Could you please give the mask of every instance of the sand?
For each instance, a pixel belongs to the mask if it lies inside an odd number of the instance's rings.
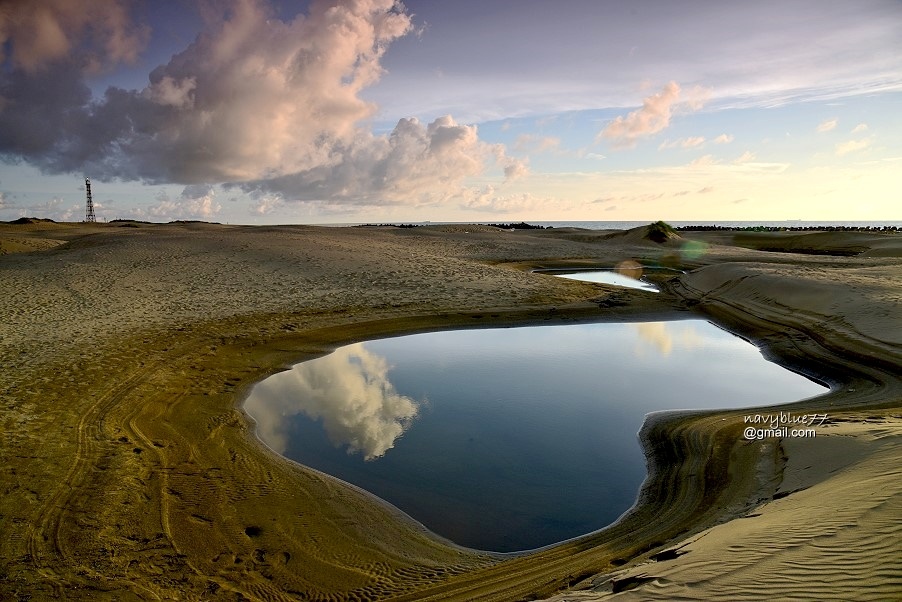
[[[0,225],[0,455],[0,599],[322,599],[598,599],[627,596],[643,599],[884,599],[902,596],[899,560],[899,442],[902,406],[900,318],[902,236],[825,232],[815,242],[827,251],[865,245],[858,256],[763,251],[717,233],[688,234],[659,246],[632,232],[620,236],[567,229],[511,232],[477,226],[390,228],[245,227],[208,224],[38,224]],[[592,320],[670,319],[705,316],[759,344],[771,359],[834,386],[831,394],[794,405],[792,413],[823,412],[831,417],[814,438],[743,439],[743,412],[656,416],[642,429],[651,469],[636,506],[614,526],[531,554],[506,556],[456,548],[361,491],[276,456],[257,441],[240,403],[254,381],[349,341],[424,330]],[[611,266],[624,260],[696,270],[673,280],[665,271],[651,274],[665,289],[659,294],[531,274],[530,268]]]

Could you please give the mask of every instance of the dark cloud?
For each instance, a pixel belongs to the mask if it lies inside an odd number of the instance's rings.
[[[56,61],[77,59],[79,67],[88,72],[96,72],[121,62],[133,62],[146,44],[150,32],[148,28],[133,23],[128,11],[128,3],[121,0],[92,0],[88,2],[75,2],[71,0],[4,0],[0,7],[0,63],[7,63],[15,69],[29,73],[38,73]]]

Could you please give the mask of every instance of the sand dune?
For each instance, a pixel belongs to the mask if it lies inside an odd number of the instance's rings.
[[[618,241],[592,232],[505,231],[484,227],[365,228],[247,227],[204,224],[0,224],[0,244],[20,251],[0,256],[0,492],[0,599],[323,599],[592,599],[609,595],[651,599],[755,599],[791,594],[819,599],[887,599],[902,592],[898,579],[899,495],[900,354],[899,309],[901,264],[883,238],[878,256],[832,257],[737,248],[713,241],[689,247],[677,240],[660,246],[635,236]],[[832,422],[814,439],[743,441],[741,413],[660,417],[643,428],[653,470],[632,513],[607,530],[525,556],[505,557],[456,548],[354,488],[284,460],[259,444],[239,403],[251,384],[296,361],[324,353],[333,346],[374,336],[433,329],[586,320],[633,320],[703,314],[757,342],[784,365],[835,384],[833,393],[793,408],[829,412]],[[530,267],[613,266],[625,259],[699,269],[666,284],[662,295],[531,274]],[[681,546],[687,553],[649,564],[652,555]]]

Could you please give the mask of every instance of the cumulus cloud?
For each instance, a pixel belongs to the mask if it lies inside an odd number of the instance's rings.
[[[335,161],[282,176],[245,182],[240,186],[247,191],[279,195],[286,200],[329,200],[346,204],[365,205],[384,203],[431,204],[446,201],[466,193],[463,182],[466,178],[482,174],[489,162],[503,165],[508,179],[526,175],[526,166],[508,157],[502,146],[488,144],[480,140],[475,126],[458,124],[449,116],[442,116],[425,125],[415,118],[401,118],[389,136],[376,136],[362,131],[347,144],[337,147]]]
[[[671,81],[659,92],[644,99],[642,107],[630,113],[626,117],[620,116],[615,119],[602,130],[597,139],[603,138],[611,140],[616,147],[629,147],[635,145],[638,139],[652,135],[667,128],[675,111],[680,110],[692,111],[700,109],[707,99],[707,91],[696,87],[684,94],[677,82]]]
[[[727,144],[733,141],[734,137],[733,135],[724,133],[716,137],[713,141],[716,144]]]
[[[864,132],[868,130],[868,125],[865,123],[859,123],[859,124],[855,126],[851,132],[852,134],[856,134]]]
[[[221,205],[215,201],[213,187],[209,185],[190,185],[185,188],[177,199],[171,199],[167,194],[163,193],[158,197],[156,204],[151,206],[146,212],[149,216],[170,221],[184,219],[211,220],[221,209]]]
[[[223,0],[228,10],[205,10],[206,27],[189,46],[149,74],[149,83],[143,90],[108,89],[102,99],[94,99],[84,81],[84,70],[63,58],[46,58],[42,70],[27,69],[18,63],[0,73],[0,155],[7,161],[25,160],[50,173],[83,172],[100,181],[113,179],[196,185],[213,182],[240,187],[262,201],[252,210],[267,213],[280,202],[307,201],[355,205],[436,203],[466,194],[462,182],[495,166],[509,182],[529,173],[525,162],[508,156],[504,146],[481,142],[475,126],[459,124],[449,115],[424,124],[415,118],[400,119],[391,134],[375,135],[366,125],[378,108],[361,97],[362,90],[380,80],[382,56],[390,43],[412,31],[410,16],[395,0],[339,0],[313,2],[308,13],[283,22],[264,0]],[[209,216],[219,210],[211,198],[161,199],[151,212],[172,217]],[[121,39],[122,35],[104,30],[107,38]],[[538,142],[540,148],[551,148],[552,140]]]
[[[284,202],[281,197],[274,195],[261,195],[256,200],[256,202],[252,209],[253,213],[260,215],[267,215],[279,209],[284,206]]]
[[[522,160],[512,159],[504,168],[505,181],[510,182],[529,175],[530,171],[526,163]]]
[[[418,414],[418,404],[411,398],[398,394],[388,379],[389,366],[384,358],[369,351],[361,343],[337,349],[328,356],[296,365],[291,370],[267,379],[256,386],[244,406],[257,422],[258,434],[267,444],[280,453],[287,449],[289,424],[285,417],[303,414],[312,419],[321,421],[330,441],[338,447],[345,446],[349,453],[361,453],[367,461],[383,456],[410,425]]]
[[[85,215],[85,209],[84,205],[74,204],[68,204],[62,199],[58,197],[54,197],[49,200],[24,207],[24,211],[19,211],[23,215],[33,216],[52,219],[59,221],[80,221],[84,219]],[[95,203],[95,211],[103,207],[98,203]]]
[[[816,131],[819,133],[824,133],[835,129],[838,123],[838,120],[834,118],[834,119],[825,120],[817,126]]]
[[[747,163],[756,160],[756,155],[750,151],[746,151],[732,162],[738,164]]]

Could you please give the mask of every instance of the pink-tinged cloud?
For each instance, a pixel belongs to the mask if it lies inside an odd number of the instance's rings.
[[[834,118],[835,119],[826,120],[818,125],[816,129],[817,133],[823,133],[834,130],[838,124],[838,120]]]
[[[707,95],[704,90],[696,88],[681,96],[681,87],[672,80],[659,92],[645,99],[641,108],[629,113],[626,117],[620,116],[606,126],[596,139],[604,138],[612,141],[615,147],[631,147],[641,138],[653,135],[667,128],[676,109],[697,110],[704,105]]]
[[[411,16],[394,0],[324,0],[312,2],[308,13],[283,22],[266,0],[223,0],[202,6],[206,27],[189,46],[149,74],[149,84],[141,91],[110,87],[102,99],[92,99],[81,68],[51,57],[59,50],[37,52],[46,68],[31,72],[23,64],[0,74],[0,90],[8,110],[0,110],[0,155],[30,162],[49,173],[83,172],[100,181],[112,179],[204,185],[214,183],[239,186],[260,199],[269,196],[287,201],[319,201],[343,204],[432,203],[462,195],[463,181],[495,165],[509,181],[528,174],[526,163],[508,156],[504,146],[481,142],[475,126],[459,124],[447,115],[424,125],[415,118],[400,119],[391,134],[375,135],[367,124],[378,108],[360,94],[382,77],[382,57],[390,44],[411,31]],[[154,207],[155,217],[213,216],[219,208],[212,199],[161,199]],[[556,142],[549,138],[534,141],[539,150],[551,149]],[[255,210],[266,212],[279,205],[271,199]],[[106,0],[97,5],[119,6]]]
[[[275,194],[287,201],[304,200],[324,200],[357,205],[399,204],[417,205],[444,202],[467,194],[464,182],[466,178],[481,175],[488,165],[499,165],[509,179],[528,174],[525,164],[507,156],[503,146],[488,144],[480,140],[475,126],[457,124],[449,115],[437,119],[427,125],[414,118],[401,119],[389,136],[376,136],[361,131],[356,138],[341,148],[333,162],[275,177],[249,181],[241,184],[241,188],[252,193]]]
[[[225,0],[206,12],[206,27],[191,44],[149,74],[149,83],[142,91],[109,88],[102,99],[93,100],[84,81],[82,65],[52,58],[75,42],[68,38],[26,53],[13,43],[14,69],[0,74],[0,85],[7,109],[0,113],[0,154],[31,160],[47,172],[85,171],[100,180],[110,178],[191,184],[251,180],[336,164],[343,149],[360,138],[361,122],[374,115],[377,107],[359,97],[362,90],[377,81],[382,71],[380,60],[389,44],[411,30],[410,17],[391,0],[339,0],[311,3],[310,12],[282,22],[264,0]],[[68,7],[53,18],[34,18],[52,30],[79,22]],[[110,56],[123,56],[124,34],[113,31],[102,38],[119,49]],[[53,0],[50,6],[91,4]],[[95,4],[113,10],[118,4],[105,0]]]
[[[868,130],[869,128],[867,124],[865,123],[859,123],[859,124],[855,126],[851,132],[852,134],[856,134],[861,133]]]
[[[725,133],[716,137],[713,141],[716,144],[728,144],[734,140],[734,136],[730,134],[725,134]]]

